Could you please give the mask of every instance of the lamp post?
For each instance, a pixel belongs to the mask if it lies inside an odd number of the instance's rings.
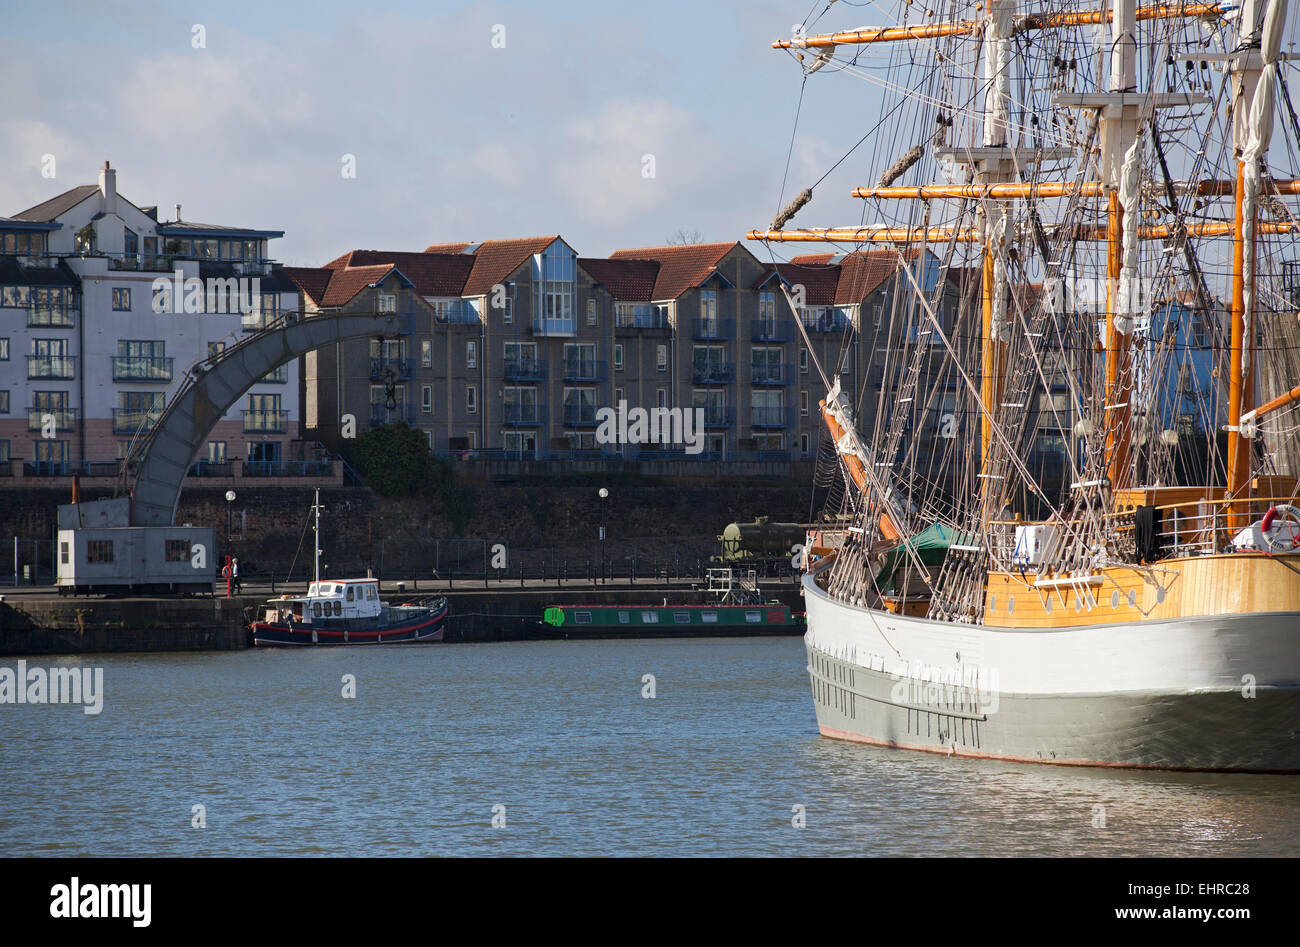
[[[600,499],[601,517],[599,532],[599,538],[600,544],[598,548],[598,577],[602,572],[606,558],[604,551],[604,544],[606,536],[605,515],[605,502],[608,497],[610,491],[603,487],[598,490],[598,495]]]
[[[225,492],[225,499],[227,502],[227,532],[226,536],[228,546],[230,542],[233,530],[233,503],[236,498],[236,494],[232,489]]]

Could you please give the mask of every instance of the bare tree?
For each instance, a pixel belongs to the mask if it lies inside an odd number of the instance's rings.
[[[699,231],[693,230],[688,230],[683,227],[679,227],[676,231],[667,238],[666,242],[668,246],[701,244],[703,241],[703,236]]]

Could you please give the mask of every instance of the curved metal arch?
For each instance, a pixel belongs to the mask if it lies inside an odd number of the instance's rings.
[[[291,314],[264,330],[246,338],[224,352],[211,369],[193,375],[190,383],[181,389],[153,427],[142,448],[132,496],[131,523],[140,526],[172,526],[182,486],[195,457],[215,426],[251,387],[271,371],[304,354],[331,343],[368,336],[392,336],[400,334],[404,317],[398,313]]]

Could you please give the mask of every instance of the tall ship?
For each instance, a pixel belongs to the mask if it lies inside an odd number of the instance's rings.
[[[810,340],[806,319],[794,320],[826,392],[820,405],[827,433],[818,462],[825,506],[804,548],[807,661],[820,733],[832,738],[947,755],[1045,763],[1221,771],[1300,773],[1300,253],[1297,248],[1300,126],[1288,84],[1297,74],[1285,0],[1215,3],[907,1],[890,21],[835,31],[834,17],[887,10],[891,5],[820,5],[775,47],[789,56],[801,80],[790,154],[803,141],[818,91],[862,81],[878,89],[879,113],[847,131],[843,107],[817,137],[845,139],[839,162],[791,201],[790,167],[772,224],[747,236],[764,244],[792,311],[801,312],[805,275],[830,259],[889,267],[896,275],[880,307],[849,313],[843,344],[870,347],[870,367],[852,378]],[[850,191],[857,225],[802,229],[793,224],[827,176],[848,159],[863,177]]]

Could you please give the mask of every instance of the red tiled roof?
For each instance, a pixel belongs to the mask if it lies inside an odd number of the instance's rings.
[[[827,306],[834,305],[836,301],[836,289],[840,274],[838,267],[822,263],[775,263],[775,269],[785,281],[794,286],[803,286],[805,291],[804,300],[808,306]],[[770,262],[763,265],[764,272],[751,288],[756,289],[772,275],[774,267]]]
[[[451,253],[458,254],[462,253],[473,244],[466,242],[454,243],[434,244],[427,247],[424,252],[429,253]]]
[[[808,254],[794,257],[791,262],[803,264],[821,264],[832,263],[838,267],[840,272],[835,298],[835,305],[849,305],[861,302],[878,288],[898,270],[899,251],[892,249],[862,250],[843,255],[827,253]],[[915,260],[922,251],[918,247],[903,251],[903,257],[910,261]]]
[[[621,260],[594,258],[579,258],[576,263],[596,282],[603,285],[615,300],[629,302],[650,302],[654,297],[653,292],[660,265],[656,260]]]
[[[284,274],[297,285],[302,292],[312,299],[317,305],[321,305],[330,281],[333,271],[325,267],[291,267],[287,266],[283,268]]]
[[[531,256],[542,252],[560,237],[556,235],[529,238],[486,241],[476,247],[471,255],[474,265],[461,292],[464,296],[485,296],[494,285],[503,282]],[[474,245],[469,243],[431,244],[424,252],[432,254],[459,254]]]
[[[384,279],[395,267],[391,264],[340,268],[335,270],[330,282],[323,301],[324,306],[342,306],[349,302],[363,289]]]
[[[699,286],[715,271],[718,263],[738,244],[734,242],[625,249],[615,251],[610,258],[614,260],[650,260],[658,262],[660,266],[652,293],[652,300],[676,299],[689,289]]]
[[[475,256],[467,254],[368,250],[353,250],[324,265],[328,268],[335,269],[393,263],[415,286],[417,292],[423,297],[459,297],[475,264]]]
[[[318,268],[284,267],[285,274],[320,306],[327,307],[344,306],[366,287],[381,281],[396,268],[391,264],[352,267],[329,266]]]

